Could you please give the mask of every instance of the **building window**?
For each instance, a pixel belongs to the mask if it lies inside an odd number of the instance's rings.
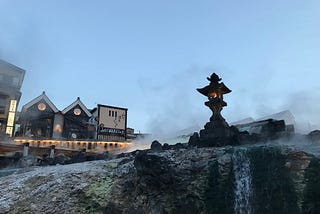
[[[5,114],[6,103],[6,99],[2,98],[0,98],[0,114]]]
[[[109,118],[111,115],[111,110],[109,110]]]
[[[115,111],[115,117],[117,117],[117,111]]]
[[[17,77],[13,77],[12,80],[12,85],[14,86],[18,86],[19,84],[19,78]]]
[[[78,116],[81,114],[81,110],[79,108],[75,108],[74,110],[74,114]]]
[[[114,117],[114,111],[112,111],[112,117]]]
[[[43,103],[39,103],[38,106],[38,110],[43,111],[46,109],[46,105]]]

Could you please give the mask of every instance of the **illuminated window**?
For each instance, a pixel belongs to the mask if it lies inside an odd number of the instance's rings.
[[[46,105],[43,103],[39,103],[38,106],[38,110],[43,111],[46,109]]]
[[[56,124],[55,128],[54,129],[55,132],[57,132],[61,133],[62,132],[62,128],[60,124]]]
[[[74,110],[74,114],[78,116],[79,115],[81,114],[81,110],[79,108],[75,108]]]

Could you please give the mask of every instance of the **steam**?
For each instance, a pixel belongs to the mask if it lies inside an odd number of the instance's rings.
[[[147,132],[152,134],[157,138],[166,138],[174,136],[178,132],[183,129],[204,124],[208,119],[211,114],[209,109],[206,109],[203,105],[205,98],[198,95],[195,89],[200,87],[206,84],[206,78],[212,69],[208,67],[203,68],[195,66],[190,66],[190,68],[182,72],[179,72],[169,76],[166,78],[156,82],[149,79],[140,79],[139,84],[141,89],[145,95],[147,106],[148,120],[146,123]]]
[[[133,141],[131,145],[127,148],[126,152],[131,152],[137,150],[141,150],[150,149],[151,144],[154,139],[152,136],[148,136],[143,138],[138,138]]]
[[[274,142],[273,143],[284,146],[286,146],[292,149],[299,151],[303,151],[309,154],[311,154],[319,157],[320,155],[320,142],[311,142],[311,141],[307,139],[305,135],[296,135],[291,139],[287,140],[281,139]]]
[[[19,106],[19,110],[21,109],[22,105],[28,102],[32,99],[40,94],[44,90],[48,90],[48,86],[53,85],[55,79],[57,68],[60,63],[61,57],[54,53],[53,49],[55,48],[54,42],[48,40],[47,33],[43,31],[44,27],[39,24],[37,15],[32,6],[28,5],[21,6],[22,10],[16,8],[12,8],[14,5],[9,4],[0,9],[0,58],[27,71],[26,72],[25,78],[21,89],[22,95]]]
[[[291,93],[286,101],[283,105],[284,107],[282,108],[286,108],[290,109],[295,116],[297,123],[297,130],[301,132],[302,133],[307,133],[313,130],[318,129],[319,129],[320,119],[319,115],[320,111],[320,103],[317,101],[320,100],[320,95],[317,89],[312,91],[300,91]]]
[[[146,124],[147,131],[160,138],[173,136],[180,130],[196,125],[203,127],[211,115],[211,111],[202,104],[207,100],[204,97],[197,93],[195,89],[204,86],[208,83],[205,78],[213,72],[218,73],[222,80],[233,92],[223,97],[229,105],[223,109],[222,114],[229,123],[249,117],[255,118],[259,118],[283,111],[288,110],[294,115],[296,122],[296,131],[300,133],[307,133],[315,129],[319,128],[320,120],[319,113],[320,115],[320,93],[314,88],[305,89],[302,84],[295,87],[296,92],[291,90],[291,86],[286,83],[287,79],[281,79],[277,78],[280,74],[270,67],[265,65],[259,68],[263,73],[254,72],[249,76],[243,76],[241,72],[236,72],[232,69],[225,67],[218,69],[213,66],[206,67],[192,66],[184,71],[172,75],[165,79],[140,79],[139,84],[141,89],[145,94],[149,119]]]

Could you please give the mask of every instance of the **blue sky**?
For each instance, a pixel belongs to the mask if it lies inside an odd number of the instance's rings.
[[[195,89],[207,85],[206,77],[215,72],[221,76],[224,82],[233,92],[225,96],[228,105],[222,112],[229,123],[250,116],[256,118],[288,109],[295,115],[297,121],[303,123],[320,124],[320,95],[319,91],[320,63],[320,0],[277,0],[261,1],[247,0],[173,1],[121,0],[117,1],[101,0],[86,1],[0,0],[0,58],[27,70],[22,90],[21,106],[45,91],[49,97],[61,111],[79,96],[88,108],[92,108],[97,104],[115,105],[128,108],[128,125],[143,132],[155,132],[164,133],[196,125],[203,126],[210,116],[210,111],[203,104],[206,98],[197,93]]]

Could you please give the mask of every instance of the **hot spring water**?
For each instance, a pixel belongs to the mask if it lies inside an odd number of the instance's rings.
[[[235,180],[235,188],[234,192],[235,196],[234,201],[234,212],[237,214],[248,214],[252,213],[252,210],[250,204],[250,199],[252,190],[251,181],[251,177],[250,162],[249,158],[247,154],[247,149],[243,148],[237,148],[234,152],[232,156],[233,164],[233,169]]]

